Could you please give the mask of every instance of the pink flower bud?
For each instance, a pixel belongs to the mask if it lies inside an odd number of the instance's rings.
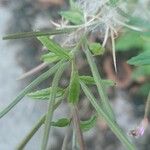
[[[141,122],[139,126],[136,128],[130,131],[129,134],[130,135],[137,138],[142,136],[144,133],[144,132],[146,129],[148,125],[148,119],[146,118],[144,118]]]

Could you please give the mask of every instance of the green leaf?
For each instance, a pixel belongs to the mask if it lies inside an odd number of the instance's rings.
[[[141,77],[149,77],[150,75],[150,65],[145,65],[143,66],[139,66],[135,69],[133,70],[132,77],[135,81],[136,80]]]
[[[46,100],[44,99],[48,100],[52,92],[52,88],[51,87],[49,88],[44,89],[29,93],[30,94],[26,95],[30,97],[34,99]],[[58,98],[62,97],[65,91],[64,89],[60,88],[57,87],[56,90],[56,98]]]
[[[89,44],[89,49],[95,56],[100,55],[102,55],[103,54],[105,50],[101,45],[102,44],[94,42]]]
[[[69,102],[74,104],[78,102],[79,99],[80,89],[79,79],[78,72],[75,66],[75,65],[73,61],[72,65],[71,80],[70,78],[69,91],[68,100]]]
[[[141,36],[145,41],[150,42],[150,35],[148,36],[144,35],[146,36],[143,35]]]
[[[132,48],[142,48],[144,44],[144,41],[140,35],[140,33],[131,31],[127,31],[127,32],[118,38],[116,44],[116,51],[127,51],[131,49]]]
[[[79,25],[83,23],[84,21],[84,17],[82,9],[78,6],[80,5],[76,5],[78,4],[73,1],[75,0],[71,0],[69,1],[70,5],[70,9],[68,11],[64,11],[60,12],[60,15],[67,20],[72,23],[76,25]]]
[[[61,34],[69,33],[75,30],[75,28],[65,29],[66,28],[62,29],[52,29],[48,31],[43,31],[29,32],[23,32],[19,33],[9,34],[3,37],[3,40],[14,39],[27,38],[32,37],[47,36]]]
[[[145,33],[143,32],[145,35],[146,31],[147,33],[149,29],[150,32],[150,21],[148,20],[146,20],[140,17],[131,17],[129,22],[127,23],[130,25],[135,26],[141,28],[145,30]]]
[[[83,23],[84,21],[83,13],[81,13],[81,11],[74,10],[70,10],[68,11],[64,11],[60,12],[60,15],[67,20],[72,23],[76,25],[79,25]]]
[[[127,61],[129,64],[138,66],[139,65],[150,65],[150,50],[148,51],[146,51],[142,53],[137,56],[133,57],[129,60]]]
[[[149,51],[150,49],[150,42],[149,42],[144,39],[145,41],[144,45],[143,46],[143,51]]]
[[[150,31],[146,32],[143,32],[141,36],[143,39],[149,43],[150,39]]]
[[[105,109],[102,109],[101,105],[98,104],[97,101],[91,92],[86,85],[82,82],[80,82],[82,88],[85,94],[95,109],[99,116],[103,118],[106,122],[107,124],[113,132],[118,138],[126,148],[128,150],[133,150],[137,149],[135,147],[127,137],[127,135],[123,133],[123,132],[116,122],[109,117],[106,111],[103,110]]]
[[[69,125],[70,123],[70,119],[64,118],[60,119],[58,121],[54,122],[52,120],[52,126],[59,127],[65,127]]]
[[[92,85],[96,84],[93,77],[89,76],[79,76],[80,80],[86,84],[92,84]],[[105,87],[114,86],[115,84],[115,82],[111,80],[102,80],[103,84]]]
[[[138,92],[144,96],[147,96],[149,92],[150,88],[150,83],[146,83],[144,84],[140,87],[140,88]]]
[[[149,92],[150,88],[150,82],[148,83],[146,83],[141,86],[138,92],[139,93],[143,95],[143,96],[147,96]]]
[[[94,85],[95,83],[94,78],[90,76],[79,76],[80,80],[82,80],[82,82],[84,82],[86,84],[90,84]]]
[[[61,63],[60,61],[59,63],[58,63],[53,67],[46,72],[41,75],[33,81],[25,88],[19,93],[16,97],[5,109],[0,112],[0,118],[1,118],[11,110],[16,104],[20,102],[23,97],[28,93],[35,87],[43,81],[47,79],[49,77],[57,70]]]
[[[69,54],[66,50],[67,49],[62,48],[59,44],[56,43],[48,37],[46,36],[40,36],[42,37],[38,37],[38,38],[41,42],[43,45],[44,46],[49,50],[54,53],[61,58],[70,59],[70,55]]]
[[[111,119],[116,120],[114,112],[109,102],[108,95],[106,93],[106,88],[103,84],[103,82],[97,67],[95,61],[94,63],[94,58],[91,53],[88,49],[88,47],[84,47],[86,48],[84,52],[85,52],[87,58],[88,64],[89,62],[90,67],[94,80],[96,84],[99,95],[101,98],[101,104],[103,108],[107,113]]]
[[[61,58],[54,53],[50,52],[41,56],[41,60],[45,61],[43,62],[52,63],[57,61]]]
[[[81,126],[82,131],[87,131],[94,127],[96,123],[97,119],[97,117],[98,116],[94,115],[92,117],[85,121],[81,121],[80,124],[80,128]]]

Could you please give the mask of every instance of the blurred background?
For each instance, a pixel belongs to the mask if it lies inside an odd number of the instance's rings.
[[[117,83],[117,87],[108,89],[108,91],[112,106],[116,114],[117,120],[119,124],[127,134],[130,129],[132,129],[139,124],[144,114],[144,108],[147,95],[150,88],[149,78],[150,72],[150,66],[141,68],[137,67],[129,66],[126,62],[128,59],[137,54],[142,50],[143,52],[146,48],[150,48],[150,44],[146,44],[139,39],[139,35],[137,35],[133,32],[128,32],[125,34],[121,34],[117,40],[117,62],[118,72],[117,77],[114,71],[113,66],[112,56],[109,49],[109,41],[107,46],[108,50],[100,59],[96,58],[97,65],[102,68],[102,74],[104,78],[112,79]],[[17,80],[22,74],[35,67],[41,63],[40,56],[42,52],[42,48],[36,39],[26,39],[6,41],[0,40],[0,111],[7,106],[19,92],[41,73],[41,72],[26,79],[22,80]],[[50,20],[52,19],[56,21],[60,20],[59,11],[64,10],[68,8],[68,1],[62,0],[20,0],[22,1],[14,0],[0,0],[0,37],[1,37],[9,33],[21,32],[48,29],[52,27]],[[36,122],[40,116],[44,113],[47,108],[47,102],[43,101],[34,101],[27,97],[25,97],[16,107],[0,120],[0,150],[15,150],[17,145],[25,136]],[[101,119],[98,119],[96,127],[87,132],[84,133],[84,137],[86,142],[86,146],[88,150],[122,150],[124,149],[121,144],[115,136]],[[66,129],[53,128],[51,137],[49,143],[53,150],[60,150]],[[150,150],[150,128],[148,128],[144,136],[137,139],[132,139],[137,146],[138,150]],[[40,129],[26,146],[25,150],[36,150],[40,149],[43,128],[41,127]],[[55,119],[68,115],[69,111],[64,101],[54,115],[54,119]],[[90,104],[86,102],[86,99],[82,98],[84,102],[81,102],[79,108],[84,106],[85,111],[81,113],[81,118],[89,117],[91,109]],[[86,65],[79,57],[80,68],[80,72],[90,72]],[[37,87],[39,89],[46,86],[50,83],[51,79],[49,79]],[[92,35],[91,39],[95,41],[102,42],[98,35]],[[68,143],[68,149],[70,149],[70,143]],[[66,73],[66,77],[70,75]]]

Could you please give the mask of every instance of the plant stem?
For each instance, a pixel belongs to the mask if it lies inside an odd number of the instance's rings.
[[[103,109],[105,110],[111,119],[115,120],[115,116],[110,104],[108,98],[107,94],[106,94],[102,79],[101,78],[96,65],[94,61],[94,59],[92,55],[88,49],[88,47],[86,47],[85,53],[89,64],[93,75],[93,77],[95,81],[99,94],[101,98],[101,101]]]
[[[3,40],[14,39],[26,38],[33,37],[46,36],[50,35],[48,36],[53,35],[62,34],[69,33],[75,30],[75,28],[71,28],[67,29],[69,28],[65,29],[66,28],[62,29],[54,29],[56,30],[53,29],[49,31],[45,32],[44,31],[42,32],[43,31],[31,32],[24,32],[12,34],[6,35],[8,36],[3,37]]]
[[[5,109],[0,112],[0,118],[1,118],[6,114],[19,102],[20,102],[21,99],[35,87],[43,81],[47,79],[49,77],[57,70],[61,63],[62,62],[58,62],[57,64],[44,73],[38,77],[33,81],[19,93],[16,97]]]
[[[71,109],[72,109],[73,124],[75,128],[78,141],[80,148],[80,150],[85,150],[85,146],[83,138],[83,136],[80,126],[80,121],[78,113],[78,109],[76,105],[72,105]]]
[[[40,71],[47,67],[48,65],[49,64],[44,62],[34,68],[25,73],[16,80],[21,80],[26,78],[32,75],[36,74]]]
[[[144,118],[149,118],[150,112],[150,92],[149,92],[146,104],[145,111]]]
[[[27,135],[18,146],[17,149],[18,150],[22,150],[26,145],[29,141],[34,135],[43,124],[45,120],[46,114],[42,116],[39,120],[33,127],[29,133]],[[53,112],[58,106],[59,106],[62,100],[63,99],[60,100],[55,104]]]
[[[53,108],[55,103],[56,93],[57,92],[56,89],[58,85],[58,83],[63,72],[65,68],[68,63],[63,63],[63,65],[62,63],[55,74],[52,84],[52,90],[49,101],[48,111],[46,117],[45,123],[44,134],[42,143],[41,148],[42,150],[46,150],[48,142],[50,130],[51,128],[51,123],[53,115]]]
[[[74,128],[73,130],[72,137],[72,150],[77,150],[77,138],[75,132],[76,132]]]
[[[28,135],[24,138],[22,142],[18,145],[17,150],[23,150],[23,149],[29,141],[38,130],[42,125],[44,123],[45,119],[45,116],[47,115],[43,115],[36,124],[31,130]]]
[[[128,139],[124,134],[116,122],[113,121],[98,104],[96,101],[95,97],[93,95],[86,85],[81,81],[80,82],[81,86],[85,94],[95,109],[100,117],[103,117],[106,122],[110,128],[122,143],[126,148],[128,150],[135,150],[135,147]]]

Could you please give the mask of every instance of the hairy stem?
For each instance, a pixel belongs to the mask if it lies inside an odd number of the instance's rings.
[[[85,150],[85,145],[82,132],[80,126],[80,121],[78,113],[78,109],[76,105],[72,105],[71,109],[72,109],[73,124],[74,128],[75,127],[77,138],[80,148],[80,150]]]
[[[22,150],[33,136],[38,130],[42,125],[44,123],[45,119],[45,115],[43,115],[35,125],[34,127],[33,125],[33,127],[29,133],[18,146],[17,149],[18,150]]]
[[[44,134],[42,143],[41,148],[42,150],[46,150],[48,142],[50,130],[51,128],[51,123],[53,115],[53,108],[55,103],[56,93],[57,92],[56,89],[58,85],[58,83],[63,72],[65,68],[68,63],[63,63],[58,69],[54,77],[52,84],[52,90],[49,101],[48,111],[46,117],[45,123]]]

